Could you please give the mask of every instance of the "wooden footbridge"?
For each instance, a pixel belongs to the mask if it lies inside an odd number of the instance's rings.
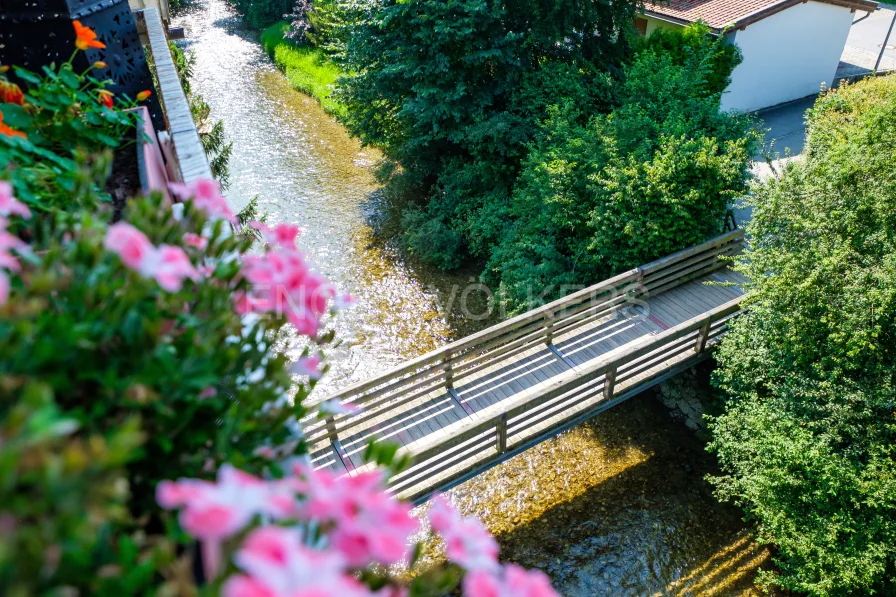
[[[707,358],[710,349],[726,331],[728,321],[740,312],[743,277],[727,268],[721,257],[735,255],[743,245],[743,231],[736,230],[710,241],[627,272],[424,355],[372,379],[355,384],[327,398],[362,407],[360,412],[304,422],[314,465],[349,474],[368,468],[362,459],[369,440],[377,438],[401,444],[400,453],[412,455],[413,466],[390,479],[391,490],[403,498],[421,501],[433,493],[449,488],[546,439],[621,402]]]

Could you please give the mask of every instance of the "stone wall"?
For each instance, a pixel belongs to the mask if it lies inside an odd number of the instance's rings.
[[[680,422],[701,436],[705,434],[707,427],[703,416],[712,399],[712,389],[710,385],[710,376],[715,364],[711,360],[688,370],[657,386],[656,391],[657,396],[669,410],[673,419]]]

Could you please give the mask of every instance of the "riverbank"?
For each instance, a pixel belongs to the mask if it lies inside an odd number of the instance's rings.
[[[312,46],[300,46],[284,38],[284,34],[289,28],[287,21],[281,21],[262,31],[260,38],[261,43],[278,68],[284,72],[290,85],[298,91],[314,97],[330,115],[339,116],[344,113],[345,107],[333,97],[337,80],[347,75],[324,51]]]

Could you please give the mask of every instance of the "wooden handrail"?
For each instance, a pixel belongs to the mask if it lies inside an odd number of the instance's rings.
[[[499,338],[540,320],[544,326],[556,326],[562,323],[563,318],[556,318],[557,313],[568,307],[581,304],[590,299],[595,305],[600,304],[596,297],[633,283],[641,283],[649,277],[696,256],[704,254],[709,258],[743,242],[744,234],[742,230],[736,230],[710,240],[703,244],[692,247],[626,272],[525,313],[519,315],[399,365],[378,376],[351,385],[321,400],[340,400],[359,395],[383,385],[377,392],[378,396],[388,391],[387,386],[403,384],[403,376],[410,374],[421,374],[421,369],[429,367],[433,370],[446,369],[448,364],[455,364],[460,360],[471,355],[467,353],[482,343]],[[455,382],[457,378],[449,375],[450,382]],[[548,333],[548,343],[551,337]]]
[[[402,448],[398,454],[410,456],[418,465],[446,450],[499,425],[504,418],[512,418],[539,404],[573,390],[604,375],[611,370],[617,371],[641,357],[702,329],[706,325],[740,312],[740,303],[745,299],[743,295],[707,313],[684,322],[659,334],[633,343],[620,352],[609,355],[579,370],[572,370],[541,383],[518,395],[510,402],[501,402],[500,411],[488,414],[487,409],[476,414],[478,418],[462,420],[443,429],[439,437],[421,441],[413,448]],[[612,394],[604,399],[612,399]]]

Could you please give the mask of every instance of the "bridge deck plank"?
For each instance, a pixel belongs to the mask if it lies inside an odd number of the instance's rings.
[[[444,388],[438,388],[394,410],[385,410],[370,421],[340,434],[339,439],[355,472],[369,469],[362,461],[367,442],[375,438],[397,442],[403,447],[413,450],[416,445],[431,444],[434,438],[450,434],[458,422],[501,412],[503,405],[536,386],[571,370],[545,343],[540,343],[454,382],[458,401]],[[626,349],[632,342],[655,335],[722,305],[742,294],[743,276],[726,268],[673,287],[646,299],[646,307],[640,311],[633,309],[608,314],[561,333],[553,339],[554,346],[577,369]],[[576,403],[568,398],[557,399],[556,404],[570,403],[569,407],[533,425],[507,434],[511,444],[518,444],[578,412],[597,407],[603,397],[598,393]],[[624,390],[695,357],[690,348],[655,363],[648,358],[617,387]],[[325,438],[311,449],[314,467],[341,472],[345,469]],[[473,461],[464,461],[420,482],[429,484],[453,478]],[[474,461],[495,456],[480,451],[476,453]],[[739,286],[707,285],[708,281],[733,283]],[[413,485],[400,490],[401,494],[414,495]]]

